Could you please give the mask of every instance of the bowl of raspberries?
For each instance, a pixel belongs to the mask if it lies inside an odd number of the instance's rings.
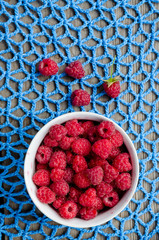
[[[31,143],[26,154],[24,168],[24,176],[27,190],[33,202],[41,212],[54,221],[67,226],[83,228],[96,226],[104,223],[110,220],[119,214],[124,209],[131,199],[135,191],[137,185],[139,172],[139,165],[136,151],[134,145],[125,131],[110,119],[98,114],[87,112],[75,112],[62,115],[50,121],[36,134]]]

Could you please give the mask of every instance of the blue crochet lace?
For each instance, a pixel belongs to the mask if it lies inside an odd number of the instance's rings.
[[[5,0],[0,0],[0,130],[0,148],[1,152],[0,159],[0,209],[0,239],[7,235],[9,240],[17,238],[26,240],[35,239],[55,240],[60,239],[85,239],[94,240],[99,238],[104,239],[130,239],[134,236],[138,239],[157,239],[159,232],[159,218],[158,214],[159,194],[158,186],[159,176],[158,164],[159,156],[158,152],[159,116],[159,93],[158,82],[159,70],[158,66],[159,56],[158,46],[159,42],[159,31],[157,27],[159,22],[159,0],[108,0],[60,0]],[[23,175],[24,157],[29,144],[34,135],[42,126],[55,117],[78,109],[72,107],[70,97],[72,90],[77,84],[80,88],[88,90],[91,94],[91,102],[90,107],[81,107],[80,111],[87,111],[99,113],[115,120],[131,137],[136,147],[140,163],[140,177],[136,193],[128,206],[124,210],[125,215],[121,214],[104,225],[86,229],[75,229],[76,236],[72,234],[72,228],[59,225],[50,220],[38,211],[28,195],[25,187]],[[109,77],[109,69],[113,61],[114,55],[116,55],[114,76],[120,75],[122,79],[121,83],[122,93],[115,99],[110,99],[104,93],[101,80]],[[36,68],[40,60],[50,57],[59,63],[60,70],[58,75],[46,78],[40,75]],[[86,71],[86,75],[82,80],[68,78],[63,70],[67,64],[77,59],[81,60]]]

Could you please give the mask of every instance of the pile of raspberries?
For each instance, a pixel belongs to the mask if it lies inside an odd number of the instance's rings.
[[[92,219],[96,217],[98,213],[103,212],[115,206],[122,197],[126,190],[128,190],[131,186],[131,172],[132,168],[130,156],[123,142],[123,138],[120,132],[116,130],[114,125],[111,121],[96,122],[85,120],[80,120],[75,119],[67,121],[64,125],[57,124],[52,126],[39,147],[36,154],[36,171],[32,178],[37,187],[37,198],[43,203],[48,204],[59,213],[62,218],[69,219],[76,217],[86,220]]]

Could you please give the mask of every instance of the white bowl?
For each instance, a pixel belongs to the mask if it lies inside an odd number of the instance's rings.
[[[54,119],[47,123],[35,136],[31,142],[25,157],[24,172],[25,183],[29,194],[32,200],[39,210],[49,218],[58,223],[68,226],[79,228],[84,228],[96,226],[107,222],[116,216],[124,209],[131,199],[134,193],[137,186],[139,173],[139,166],[137,154],[134,146],[128,135],[125,132],[125,131],[110,119],[98,114],[86,112],[76,112],[72,113],[65,114]],[[125,144],[131,157],[132,167],[132,184],[131,188],[127,191],[118,203],[118,204],[109,210],[103,213],[98,214],[95,218],[87,221],[77,218],[72,219],[68,220],[60,217],[58,213],[47,204],[41,203],[36,196],[37,187],[35,185],[32,180],[32,177],[35,171],[35,156],[38,148],[42,141],[44,137],[48,132],[51,126],[57,124],[62,124],[67,121],[73,119],[91,120],[100,122],[107,120],[112,121],[115,125],[116,129],[123,135],[124,141]]]

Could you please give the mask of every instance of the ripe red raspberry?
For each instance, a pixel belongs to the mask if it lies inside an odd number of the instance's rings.
[[[52,205],[55,209],[58,209],[62,206],[61,205],[65,203],[66,201],[65,197],[60,197],[58,195]]]
[[[131,186],[131,175],[128,173],[121,173],[115,180],[115,181],[117,188],[121,189],[123,191],[128,190]]]
[[[104,205],[108,207],[114,207],[119,201],[119,197],[117,192],[113,191],[108,194],[104,196],[103,201]]]
[[[123,137],[119,131],[117,130],[115,130],[115,132],[109,139],[113,146],[114,147],[120,147],[123,143]]]
[[[73,181],[74,172],[72,168],[68,167],[67,167],[65,171],[64,178],[64,180],[68,183],[72,183]]]
[[[66,165],[66,155],[63,151],[59,150],[55,152],[52,154],[52,155],[50,159],[49,166],[51,168],[56,168],[65,169]]]
[[[75,140],[72,145],[71,148],[72,146],[72,151],[77,154],[84,156],[86,156],[90,153],[91,149],[91,145],[89,141],[87,139],[83,138],[78,138],[80,139]]]
[[[88,137],[90,141],[91,142],[95,142],[99,140],[100,138],[97,130],[97,126],[95,126],[91,127],[88,131]]]
[[[71,187],[70,190],[69,195],[71,200],[72,200],[77,203],[79,202],[79,198],[82,193],[81,191],[73,187]]]
[[[44,169],[41,169],[36,172],[35,173],[32,178],[33,182],[38,186],[46,186],[50,184],[50,175],[49,171],[48,171]]]
[[[97,129],[99,136],[103,138],[107,138],[111,136],[115,131],[115,127],[113,123],[109,121],[105,121],[101,122],[98,126]]]
[[[89,129],[92,127],[94,127],[94,125],[93,121],[86,121],[82,123],[81,126],[84,130],[83,137],[85,137],[86,138],[88,134]]]
[[[97,210],[101,210],[105,207],[104,206],[102,199],[98,197],[96,197],[96,201],[97,203],[95,207]]]
[[[53,182],[56,182],[62,180],[64,176],[65,172],[64,170],[57,168],[53,169],[51,171],[50,177]]]
[[[106,161],[105,165],[103,166],[104,174],[104,180],[106,183],[110,183],[115,179],[118,177],[119,173],[119,171],[115,168],[112,166]]]
[[[86,169],[87,169],[88,165],[87,167],[87,163],[84,157],[80,155],[76,155],[73,160],[73,161],[72,167],[76,173],[80,172]]]
[[[103,174],[104,176],[103,170],[100,166],[96,166],[90,169],[87,169],[86,174],[87,172],[87,176],[90,181],[92,185],[97,185],[101,183],[103,179]]]
[[[58,146],[58,142],[54,139],[53,139],[48,135],[50,134],[47,134],[44,139],[44,144],[49,147],[57,147]]]
[[[113,188],[110,184],[103,182],[101,182],[96,188],[97,192],[97,196],[101,198],[102,198],[106,195],[110,193],[112,190],[113,192]]]
[[[78,90],[73,91],[73,93],[71,95],[71,101],[73,106],[85,106],[89,104],[91,99],[90,100],[90,96],[88,92],[84,90],[80,89]]]
[[[65,68],[66,75],[67,74],[72,77],[75,78],[80,79],[84,77],[85,76],[85,72],[82,65],[80,61],[76,61],[71,63]]]
[[[44,169],[48,170],[47,169],[47,164],[42,164],[38,163],[36,167],[37,170]]]
[[[49,135],[51,138],[57,140],[55,141],[59,141],[67,134],[67,130],[64,126],[57,124],[55,126],[54,124],[51,128],[50,126],[49,133]]]
[[[110,158],[113,159],[121,153],[121,152],[120,148],[116,147],[112,147],[112,149],[109,155]]]
[[[107,94],[109,96],[112,98],[114,98],[118,97],[118,96],[120,93],[121,88],[120,87],[120,83],[121,82],[117,81],[115,82],[110,85],[109,86],[107,82],[103,83],[104,90]]]
[[[67,182],[63,180],[60,180],[60,181],[52,183],[50,186],[51,190],[57,194],[58,196],[62,196],[62,197],[68,194],[69,190],[69,186]]]
[[[130,159],[130,155],[127,153],[123,153],[119,154],[113,161],[113,164],[112,165],[117,169],[118,169],[119,172],[126,172],[132,170],[132,166],[129,160]]]
[[[69,150],[71,147],[71,145],[76,138],[72,137],[70,137],[64,136],[59,142],[59,147],[64,150]]]
[[[42,75],[46,76],[55,75],[58,71],[59,68],[58,67],[57,63],[54,61],[48,58],[49,59],[43,59],[39,64],[39,71]]]
[[[38,149],[35,157],[38,162],[42,164],[45,164],[49,162],[52,152],[51,148],[43,145],[38,148]]]
[[[85,191],[85,195],[86,194],[90,197],[96,197],[96,192],[95,188],[89,188]]]
[[[96,192],[94,188],[92,192],[92,189],[88,189],[85,193],[81,194],[81,196],[79,198],[79,202],[82,206],[87,207],[95,207],[97,205]],[[91,191],[88,191],[89,190]]]
[[[36,194],[36,195],[40,202],[44,203],[49,204],[53,202],[54,202],[55,198],[55,194],[52,190],[51,192],[51,189],[45,186],[40,187],[37,191]]]
[[[71,165],[73,162],[74,156],[71,151],[66,151],[66,160],[67,164]]]
[[[92,168],[96,166],[101,166],[101,167],[105,164],[106,160],[99,157],[100,156],[95,156],[97,157],[91,159],[88,165],[90,169],[91,168]]]
[[[102,139],[97,141],[93,144],[92,149],[92,151],[96,154],[102,158],[106,159],[109,155],[111,151],[112,147],[112,145],[110,141],[106,139]]]
[[[80,125],[76,119],[72,120],[70,120],[66,122],[65,127],[66,128],[68,132],[67,133],[69,136],[76,137],[83,134],[84,130]]]
[[[82,188],[86,188],[90,186],[90,182],[85,173],[86,172],[78,172],[80,173],[76,173],[74,176],[74,179],[73,180],[76,186],[80,188],[81,189]]]
[[[71,219],[75,217],[76,217],[78,211],[77,204],[72,201],[69,200],[65,202],[59,209],[59,213],[61,217],[67,219]]]
[[[85,220],[89,220],[95,218],[97,215],[97,209],[94,208],[84,207],[82,208],[81,208],[79,213],[80,213],[81,218]]]

